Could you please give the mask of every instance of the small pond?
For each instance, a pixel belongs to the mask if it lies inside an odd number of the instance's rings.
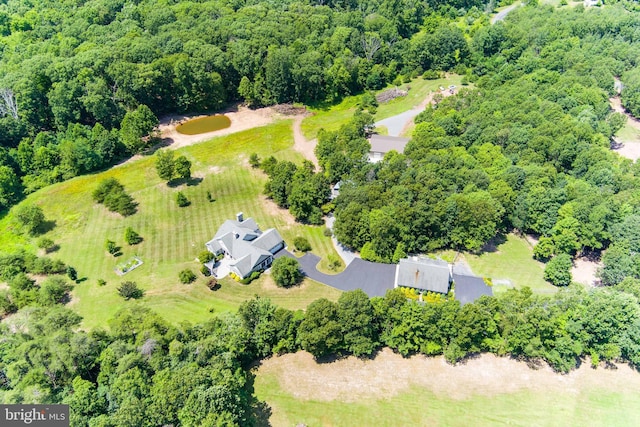
[[[227,128],[231,125],[230,119],[224,115],[213,115],[189,120],[177,126],[176,129],[180,134],[193,135],[205,133]]]

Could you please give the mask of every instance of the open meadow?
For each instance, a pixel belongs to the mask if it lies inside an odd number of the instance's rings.
[[[522,362],[486,354],[456,366],[448,365],[442,357],[417,356],[404,358],[385,348],[373,360],[364,360],[353,357],[325,363],[317,363],[309,353],[301,352],[267,359],[253,371],[256,376],[254,384],[256,395],[270,406],[270,425],[279,426],[304,424],[310,427],[325,426],[499,426],[503,425],[526,426],[635,426],[640,418],[640,377],[625,364],[609,369],[602,367],[595,370],[585,365],[566,375],[555,374],[546,364],[535,371]]]
[[[277,288],[268,275],[249,285],[241,285],[227,278],[221,281],[221,289],[212,292],[205,285],[207,280],[198,272],[200,265],[195,259],[225,219],[234,219],[236,213],[242,211],[246,217],[254,217],[262,229],[276,227],[289,244],[297,236],[305,236],[310,242],[314,252],[323,258],[334,251],[330,238],[323,235],[323,227],[296,224],[288,212],[279,208],[261,194],[267,176],[248,165],[248,156],[254,151],[262,158],[269,156],[300,162],[303,158],[291,148],[293,141],[290,119],[215,139],[176,150],[192,161],[193,185],[169,186],[157,177],[153,155],[135,159],[101,173],[80,177],[45,188],[31,195],[23,202],[41,206],[47,219],[55,221],[55,227],[45,235],[61,246],[58,252],[51,254],[77,269],[80,283],[76,284],[70,306],[84,318],[83,327],[103,326],[121,306],[138,304],[150,307],[172,322],[204,320],[213,313],[237,309],[241,302],[257,294],[271,298],[276,304],[292,309],[301,309],[319,297],[338,298],[341,291],[307,280],[299,287],[287,290]],[[124,218],[93,202],[91,194],[101,180],[109,177],[117,178],[139,204],[137,214]],[[14,220],[11,213],[0,220],[0,245],[10,250],[26,245],[35,248],[35,238],[16,235]],[[124,279],[134,281],[145,290],[145,295],[140,301],[124,301],[115,290]],[[134,256],[140,257],[144,264],[123,276],[118,276],[114,271],[117,265],[127,261]],[[124,241],[124,230],[130,226],[143,237],[144,242],[129,247]],[[188,285],[180,283],[177,273],[186,267],[198,273],[197,281]],[[107,253],[104,243],[108,238],[121,247],[122,256],[114,257]],[[192,203],[183,209],[177,206],[174,195],[181,190]],[[97,286],[98,278],[107,281],[107,286]],[[207,192],[211,192],[214,202],[207,201]]]

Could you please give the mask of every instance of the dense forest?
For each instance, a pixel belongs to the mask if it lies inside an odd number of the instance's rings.
[[[361,252],[367,259],[390,262],[396,250],[418,253],[449,247],[477,251],[492,237],[515,230],[541,236],[534,253],[537,258],[570,268],[570,263],[560,261],[582,253],[610,248],[604,255],[603,284],[615,284],[628,276],[639,277],[638,238],[640,168],[609,149],[612,135],[625,124],[626,117],[611,110],[607,99],[614,94],[614,76],[633,76],[640,57],[640,39],[636,15],[620,7],[563,9],[523,7],[513,12],[506,22],[480,28],[469,43],[470,71],[468,78],[475,86],[461,90],[457,96],[442,99],[416,117],[417,126],[404,154],[390,153],[378,164],[366,163],[367,146],[362,124],[367,122],[365,113],[358,113],[352,122],[336,132],[320,132],[316,152],[325,175],[333,182],[342,181],[341,194],[336,200],[335,234],[342,243]],[[555,284],[569,284],[565,274]]]
[[[469,22],[487,23],[487,17],[476,8],[483,5],[478,0],[414,1],[293,2],[284,0],[276,2],[140,0],[43,1],[9,0],[0,3],[0,211],[12,206],[23,195],[46,185],[109,166],[117,160],[145,149],[154,139],[149,137],[160,115],[185,112],[216,111],[230,102],[243,101],[253,106],[295,101],[308,103],[333,100],[368,89],[378,89],[402,75],[407,79],[431,68],[448,69],[467,62],[470,54],[463,30],[450,23],[470,9]]]
[[[257,298],[244,302],[237,313],[214,317],[204,324],[171,326],[150,310],[139,307],[124,309],[109,322],[110,330],[78,331],[80,317],[63,307],[25,309],[0,326],[4,338],[0,342],[0,401],[7,403],[65,403],[71,406],[71,426],[131,427],[168,425],[201,426],[261,425],[260,416],[269,413],[268,406],[253,396],[253,375],[249,369],[253,361],[275,354],[305,349],[320,359],[331,354],[370,357],[385,345],[405,356],[416,354],[434,355],[443,354],[452,364],[478,352],[491,352],[503,356],[510,355],[538,366],[544,360],[559,372],[567,372],[589,357],[594,368],[602,362],[625,361],[640,367],[640,281],[629,280],[615,287],[586,291],[580,286],[566,288],[552,296],[535,296],[528,290],[511,290],[494,298],[483,297],[475,303],[461,306],[454,300],[423,304],[408,300],[400,289],[389,291],[386,296],[370,299],[360,290],[344,293],[336,303],[322,298],[310,304],[305,313],[276,307],[268,299]]]

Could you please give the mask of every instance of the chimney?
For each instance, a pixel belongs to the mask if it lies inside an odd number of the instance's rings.
[[[237,221],[240,223],[244,222],[243,221],[243,212],[239,212],[238,214],[237,212],[236,218],[237,216]]]

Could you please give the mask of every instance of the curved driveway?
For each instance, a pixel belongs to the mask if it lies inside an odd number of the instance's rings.
[[[297,259],[304,274],[308,277],[323,284],[345,291],[349,291],[357,289],[362,289],[369,297],[380,296],[384,296],[387,290],[393,288],[396,268],[396,264],[388,264],[374,263],[357,258],[352,261],[343,272],[334,275],[330,275],[319,272],[316,267],[320,260],[317,255],[310,253],[298,258],[286,250],[283,250],[275,255],[276,258],[284,256]]]

